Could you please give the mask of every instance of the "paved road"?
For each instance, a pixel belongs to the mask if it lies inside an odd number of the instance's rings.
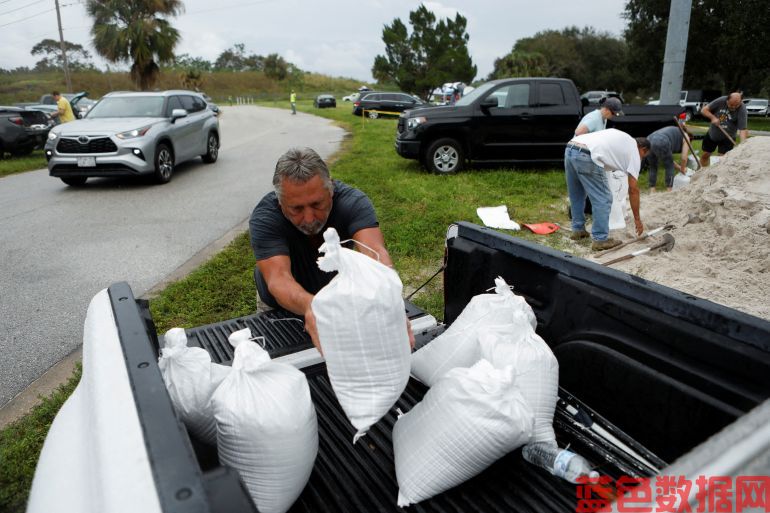
[[[82,328],[88,303],[97,292],[114,282],[126,280],[139,297],[203,248],[246,219],[259,198],[271,188],[272,173],[278,156],[291,146],[311,146],[325,158],[337,150],[345,132],[322,118],[300,114],[293,116],[284,110],[244,106],[225,108],[221,121],[222,147],[218,163],[206,166],[198,159],[179,167],[170,184],[160,186],[115,179],[90,179],[85,188],[69,188],[43,170],[0,178],[0,407],[82,343]]]

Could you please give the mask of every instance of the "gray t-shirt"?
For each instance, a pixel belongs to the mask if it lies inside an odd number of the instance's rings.
[[[368,197],[363,192],[334,179],[334,192],[332,209],[326,224],[318,235],[308,236],[299,231],[282,213],[275,192],[266,194],[252,212],[249,224],[250,238],[254,256],[257,261],[280,255],[290,256],[292,274],[296,281],[311,294],[315,294],[330,281],[334,274],[319,270],[316,261],[319,255],[318,249],[323,242],[323,232],[329,227],[334,227],[342,240],[350,239],[358,230],[379,226],[374,208]]]
[[[728,96],[723,96],[712,101],[708,106],[710,112],[718,118],[723,129],[734,139],[735,139],[738,130],[745,130],[747,127],[747,111],[745,105],[741,104],[736,110],[732,111],[728,108],[727,103]],[[721,141],[726,140],[725,136],[717,127],[712,125],[709,129],[708,134],[709,138],[713,141]]]

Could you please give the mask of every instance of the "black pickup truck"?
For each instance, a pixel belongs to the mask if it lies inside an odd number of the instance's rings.
[[[467,223],[450,226],[446,240],[444,324],[407,303],[419,346],[428,343],[453,321],[473,296],[484,292],[499,274],[535,309],[539,332],[559,360],[561,388],[554,423],[559,444],[583,455],[604,475],[619,483],[624,477],[683,476],[695,483],[698,476],[768,476],[770,468],[770,322],[548,248]],[[27,512],[213,512],[232,513],[256,511],[236,472],[219,464],[216,449],[191,437],[173,409],[157,364],[159,341],[145,301],[135,299],[127,283],[118,283],[96,294],[85,320],[82,381],[54,420],[38,464]],[[306,373],[318,417],[319,451],[309,482],[290,512],[398,512],[391,432],[397,415],[389,412],[357,445],[350,444],[354,431],[334,397],[321,355],[312,347],[299,322],[276,322],[293,316],[275,310],[187,330],[189,343],[205,348],[216,363],[229,364],[234,356],[226,336],[248,326],[254,335],[263,335],[272,357],[292,364]],[[416,512],[575,512],[581,496],[579,488],[525,462],[517,449],[468,482],[407,509]],[[408,412],[427,390],[412,379],[395,407]]]
[[[571,80],[555,78],[514,78],[487,82],[457,101],[456,105],[427,107],[407,111],[399,117],[395,148],[403,158],[418,159],[429,170],[439,173],[453,173],[462,169],[466,161],[513,162],[550,162],[563,160],[564,149],[583,115],[599,106],[582,104],[577,89]],[[623,105],[624,115],[609,120],[606,126],[622,130],[635,137],[647,135],[660,128],[674,123],[673,119],[684,110],[678,106]]]

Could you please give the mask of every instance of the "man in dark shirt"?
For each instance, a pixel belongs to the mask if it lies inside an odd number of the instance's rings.
[[[675,169],[683,174],[687,173],[687,167],[689,148],[682,134],[683,130],[689,135],[689,131],[685,126],[681,129],[676,126],[667,126],[653,132],[647,138],[650,144],[650,150],[646,157],[649,168],[648,181],[650,192],[654,192],[657,182],[658,164],[662,163],[665,173],[665,183],[668,191],[672,191]],[[681,153],[681,164],[676,164],[673,159],[673,153]]]
[[[251,243],[257,266],[255,277],[258,293],[263,302],[272,307],[281,307],[305,318],[305,328],[318,348],[318,339],[311,304],[314,295],[331,280],[334,274],[321,271],[316,264],[318,249],[323,242],[323,230],[334,226],[342,240],[351,239],[359,243],[357,249],[386,265],[392,266],[372,203],[364,193],[330,177],[327,166],[317,153],[309,148],[292,148],[279,158],[273,178],[274,191],[263,197],[252,213],[249,224]]]
[[[701,164],[704,168],[709,165],[710,156],[716,149],[721,154],[727,153],[733,148],[733,144],[725,134],[725,131],[737,143],[737,135],[740,134],[740,141],[744,142],[748,137],[747,122],[747,111],[745,106],[742,102],[742,94],[738,92],[733,92],[726,96],[720,97],[710,103],[702,109],[701,114],[712,123],[702,142]]]

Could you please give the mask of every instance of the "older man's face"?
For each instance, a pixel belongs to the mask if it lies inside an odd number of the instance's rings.
[[[740,107],[742,100],[741,96],[736,94],[731,94],[728,99],[727,102],[728,107],[730,110],[734,110]]]
[[[332,198],[333,194],[325,185],[323,179],[317,175],[304,183],[299,183],[284,179],[281,185],[282,193],[279,202],[283,214],[296,228],[306,235],[312,235],[320,233],[327,221],[333,204]]]

